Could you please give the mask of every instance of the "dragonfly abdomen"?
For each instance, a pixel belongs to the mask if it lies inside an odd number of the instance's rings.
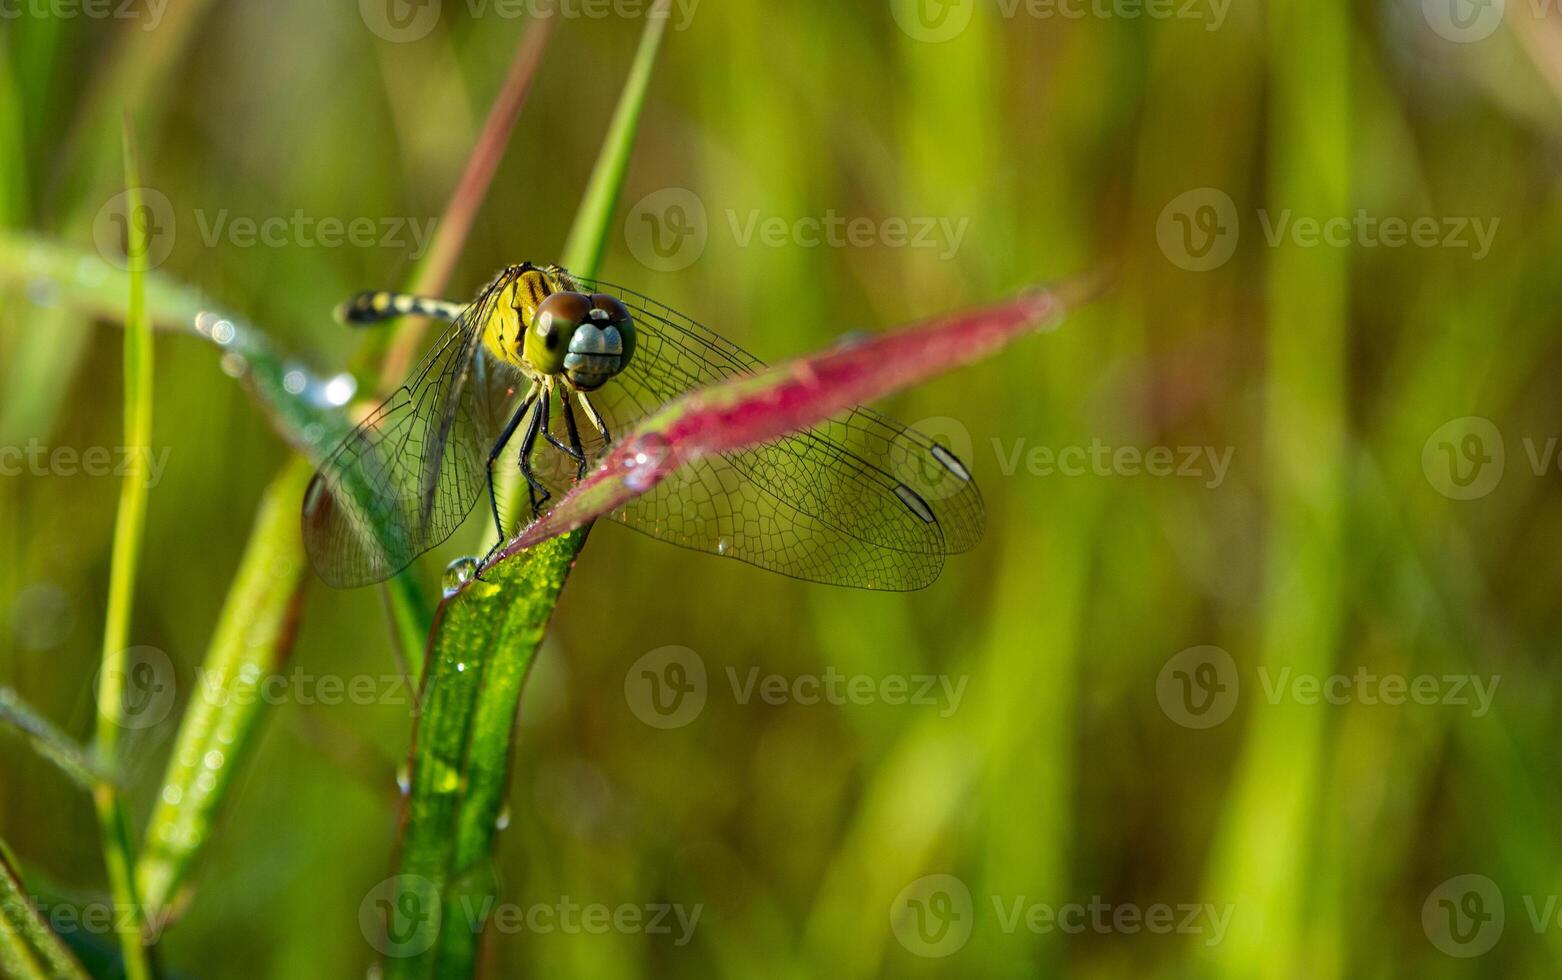
[[[464,309],[463,305],[438,299],[388,291],[364,291],[352,297],[337,307],[336,314],[338,321],[353,325],[366,325],[401,316],[412,315],[426,316],[453,322]]]

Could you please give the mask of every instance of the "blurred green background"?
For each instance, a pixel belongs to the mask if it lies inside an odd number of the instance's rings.
[[[711,0],[674,6],[602,275],[660,299],[773,359],[1115,260],[1119,291],[1063,327],[883,406],[952,442],[985,489],[988,536],[923,593],[890,596],[812,586],[601,525],[583,553],[528,682],[497,862],[501,901],[518,909],[678,907],[694,928],[571,930],[542,914],[489,936],[489,976],[1550,977],[1562,952],[1557,581],[1562,565],[1557,497],[1562,18],[1542,4],[1438,0],[1110,3],[908,0],[786,4]],[[342,370],[359,340],[328,315],[352,291],[403,284],[422,252],[410,231],[440,216],[528,20],[500,2],[224,3],[183,0],[108,16],[26,2],[0,20],[0,225],[86,248],[121,183],[119,115],[134,114],[145,183],[167,198],[162,273],[194,285],[321,372]],[[287,692],[269,714],[159,955],[168,969],[200,977],[357,977],[375,962],[359,906],[391,869],[411,719],[379,590],[334,593],[316,582],[304,599]],[[167,653],[185,705],[260,498],[288,452],[207,344],[173,333],[158,336],[154,445],[168,454],[151,506],[132,640]],[[14,466],[0,478],[0,679],[77,738],[88,739],[118,481]],[[558,256],[644,23],[641,4],[566,4],[449,292],[467,297],[503,264]],[[0,294],[0,447],[116,447],[120,441],[120,331],[55,303],[50,284],[11,277]],[[0,832],[37,893],[83,904],[107,901],[91,799],[8,732],[0,735]],[[675,728],[647,725],[640,659],[653,654],[703,668],[707,692]],[[145,823],[177,724],[178,713],[125,737],[133,821]],[[320,678],[367,678],[379,693],[364,703],[317,697]],[[445,561],[479,546],[471,533],[418,566],[431,602]],[[863,677],[858,695],[808,704],[815,680]],[[362,243],[321,243],[322,222],[372,221]],[[768,701],[745,686],[771,674],[803,683]],[[895,690],[933,676],[932,703],[896,703]]]

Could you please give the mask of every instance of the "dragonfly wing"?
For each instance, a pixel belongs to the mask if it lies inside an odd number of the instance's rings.
[[[783,440],[703,460],[683,468],[612,516],[639,530],[682,546],[729,556],[794,577],[862,588],[900,590],[921,588],[936,578],[946,554],[967,550],[981,537],[984,513],[981,495],[964,464],[936,440],[861,406],[837,418]],[[582,288],[613,294],[629,307],[636,320],[637,342],[634,358],[624,372],[591,397],[615,435],[681,393],[762,367],[757,358],[705,327],[638,293],[600,282],[579,279]],[[554,480],[568,474],[555,468]]]
[[[510,371],[482,349],[482,329],[498,291],[492,286],[448,328],[409,380],[372,413],[324,460],[306,494],[303,515],[305,543],[312,564],[324,580],[336,587],[351,587],[384,580],[408,566],[415,558],[447,539],[459,527],[486,486],[488,453],[504,426],[506,404],[495,390],[510,391],[514,383],[505,384]]]

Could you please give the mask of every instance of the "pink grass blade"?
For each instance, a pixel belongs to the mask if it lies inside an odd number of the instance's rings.
[[[615,510],[656,485],[680,467],[706,457],[775,440],[806,429],[843,412],[993,354],[1020,336],[1056,326],[1064,312],[1097,296],[1104,278],[1094,275],[1053,287],[1033,289],[997,304],[945,316],[908,328],[783,362],[761,372],[688,393],[650,415],[618,442],[594,471],[494,557],[498,560],[577,528]]]

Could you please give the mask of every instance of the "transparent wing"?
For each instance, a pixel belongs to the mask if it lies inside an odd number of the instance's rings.
[[[409,379],[367,418],[322,463],[304,498],[303,525],[306,548],[317,573],[331,585],[346,588],[382,581],[408,566],[416,557],[449,538],[487,488],[487,457],[507,418],[508,403],[499,395],[513,391],[512,372],[482,349],[482,330],[502,282],[494,283],[453,322]]]
[[[980,493],[964,464],[936,440],[861,406],[840,417],[784,440],[688,465],[613,516],[621,522],[668,542],[727,556],[801,579],[870,589],[905,590],[920,588],[936,579],[946,554],[970,549],[981,536],[985,514]],[[640,294],[611,284],[576,278],[583,289],[613,294],[627,305],[636,319],[637,347],[629,368],[591,397],[615,435],[679,394],[763,366],[757,358],[692,320]],[[563,489],[574,469],[556,453],[543,453],[545,480]],[[588,451],[601,452],[600,440],[588,443]]]

